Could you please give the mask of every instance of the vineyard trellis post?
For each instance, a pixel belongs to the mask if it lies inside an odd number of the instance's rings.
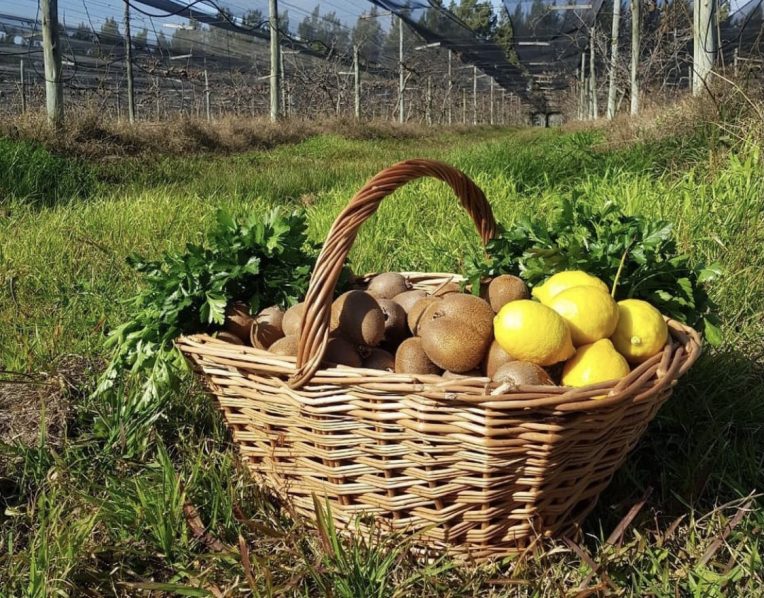
[[[452,56],[453,52],[450,48],[448,51],[448,77],[447,100],[447,114],[448,124],[451,125],[452,123],[452,91],[453,87],[452,66]]]
[[[716,0],[696,0],[693,4],[693,21],[694,25],[693,38],[694,54],[692,91],[695,96],[700,96],[707,83],[715,62],[717,51],[717,38],[714,20],[716,9]]]
[[[596,35],[596,21],[594,22],[590,30],[590,62],[589,66],[590,70],[589,77],[590,101],[590,115],[591,119],[598,119],[597,85],[596,80],[595,57]]]
[[[427,79],[426,98],[426,121],[427,125],[433,125],[432,118],[432,77],[428,75]]]
[[[132,44],[130,22],[130,7],[129,0],[124,0],[124,19],[125,37],[124,41],[125,45],[125,64],[127,83],[128,119],[130,124],[134,124],[136,116],[135,111],[134,81],[133,70]]]
[[[403,19],[398,16],[399,34],[399,100],[398,104],[399,122],[402,123],[405,121],[404,106],[405,80],[404,75],[404,40],[403,42],[404,26]]]
[[[20,74],[20,89],[21,111],[22,114],[26,113],[26,83],[25,66],[24,59],[21,57],[19,66]]]
[[[581,62],[579,79],[580,83],[579,96],[579,119],[582,120],[586,118],[586,73],[585,68],[586,52],[581,52]]]
[[[477,126],[477,67],[473,65],[473,109],[473,113],[472,124]]]
[[[63,123],[63,84],[61,76],[62,63],[59,39],[58,12],[58,0],[41,0],[40,5],[42,16],[42,28],[47,117],[50,124],[57,127]]]
[[[204,78],[205,86],[204,90],[205,102],[205,108],[206,118],[207,122],[211,122],[211,108],[210,91],[209,82],[208,71],[205,67],[204,74]]]
[[[639,111],[639,72],[641,16],[640,4],[641,0],[631,0],[631,70],[630,74],[631,84],[631,101],[630,112],[632,116],[637,115]]]
[[[269,0],[269,20],[270,42],[270,119],[273,123],[277,121],[281,118],[280,99],[280,55],[278,9],[277,0]]]
[[[356,120],[360,120],[361,112],[361,95],[360,76],[359,53],[359,48],[357,44],[353,48],[354,95],[354,114]]]
[[[607,105],[607,119],[613,119],[616,111],[616,91],[618,60],[619,30],[620,26],[621,0],[614,0],[613,7],[611,38],[611,55],[608,92]]]
[[[490,83],[490,91],[489,93],[490,97],[489,120],[489,125],[494,125],[494,80],[495,79],[491,78]]]

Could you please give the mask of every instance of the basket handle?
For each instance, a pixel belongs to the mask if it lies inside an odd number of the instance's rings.
[[[327,346],[332,301],[335,287],[347,256],[354,242],[361,225],[374,214],[383,199],[408,182],[426,176],[431,176],[448,184],[474,222],[484,245],[496,234],[496,223],[490,207],[482,190],[462,172],[444,163],[426,159],[416,159],[397,163],[381,171],[366,183],[355,195],[333,223],[316,263],[305,300],[306,307],[302,323],[297,355],[296,370],[289,380],[290,388],[300,388],[308,381],[319,367]]]

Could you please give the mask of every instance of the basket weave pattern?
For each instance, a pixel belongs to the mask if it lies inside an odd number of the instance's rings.
[[[429,174],[449,183],[475,222],[484,244],[495,232],[495,223],[483,194],[465,175],[441,163],[412,160],[381,172],[356,195],[332,227],[311,279],[297,358],[278,356],[255,348],[232,345],[206,335],[185,336],[176,342],[217,400],[238,447],[252,471],[304,515],[314,517],[313,495],[330,501],[333,517],[340,526],[357,521],[360,516],[373,515],[391,530],[417,531],[421,545],[482,559],[524,548],[540,534],[569,534],[575,531],[682,375],[698,357],[701,345],[696,331],[669,319],[670,340],[665,349],[622,379],[576,389],[549,386],[504,388],[483,377],[445,379],[440,376],[399,374],[321,363],[328,335],[329,308],[339,272],[360,225],[374,212],[382,198],[409,180]],[[416,288],[432,291],[456,275],[405,273]]]

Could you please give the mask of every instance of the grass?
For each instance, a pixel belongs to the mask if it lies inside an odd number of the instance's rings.
[[[130,251],[153,257],[201,237],[220,205],[242,212],[290,203],[308,210],[311,237],[320,240],[356,188],[375,170],[400,158],[425,155],[441,158],[466,170],[485,191],[499,220],[507,223],[527,212],[544,213],[571,192],[590,202],[618,201],[628,210],[674,221],[681,246],[699,260],[722,262],[726,272],[711,291],[719,306],[725,343],[695,365],[604,494],[577,544],[551,543],[532,555],[484,567],[463,567],[442,558],[426,565],[415,562],[409,549],[416,538],[384,538],[373,533],[340,540],[326,517],[316,529],[290,517],[287,509],[248,478],[210,401],[189,382],[153,411],[142,410],[128,388],[106,401],[79,394],[64,435],[51,442],[42,424],[36,442],[0,444],[0,595],[136,594],[209,596],[231,593],[356,596],[422,595],[575,596],[579,589],[633,596],[763,596],[761,489],[764,485],[764,320],[764,221],[761,147],[755,140],[722,149],[712,130],[701,128],[673,138],[613,146],[598,132],[485,132],[412,138],[361,139],[326,133],[277,148],[232,155],[156,156],[87,163],[96,181],[85,200],[73,188],[50,201],[33,202],[21,192],[7,202],[8,217],[0,221],[0,370],[49,373],[64,354],[103,357],[103,334],[129,316],[128,299],[140,282],[124,262]],[[465,256],[480,250],[472,224],[445,187],[431,180],[411,184],[386,201],[360,234],[351,255],[355,271],[402,270],[460,271]],[[621,538],[606,540],[631,507],[645,501]],[[197,510],[198,522],[189,526],[188,505]]]

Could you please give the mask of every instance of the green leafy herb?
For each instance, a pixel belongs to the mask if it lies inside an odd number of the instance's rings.
[[[275,210],[264,216],[255,213],[241,222],[225,211],[218,212],[216,225],[210,232],[204,244],[188,244],[183,253],[169,253],[153,262],[136,256],[129,257],[129,263],[144,276],[146,286],[129,302],[133,309],[131,319],[112,331],[105,344],[114,350],[112,359],[99,384],[98,393],[112,388],[125,371],[141,376],[142,400],[151,402],[174,383],[185,368],[184,360],[172,343],[181,334],[213,331],[223,325],[226,306],[233,299],[248,302],[253,313],[269,305],[289,306],[304,297],[318,248],[307,239],[305,216],[301,213],[286,214]]]
[[[496,236],[487,246],[488,257],[474,258],[467,266],[467,275],[474,289],[478,290],[481,278],[506,273],[518,274],[532,286],[537,285],[556,272],[567,270],[583,270],[615,285],[615,298],[639,298],[648,301],[665,314],[703,330],[709,343],[716,345],[721,342],[721,334],[712,311],[714,307],[703,286],[719,276],[721,272],[719,264],[694,264],[687,255],[678,253],[671,223],[639,216],[626,216],[615,203],[609,202],[597,208],[576,195],[562,203],[549,220],[524,218],[511,228],[501,228]]]

